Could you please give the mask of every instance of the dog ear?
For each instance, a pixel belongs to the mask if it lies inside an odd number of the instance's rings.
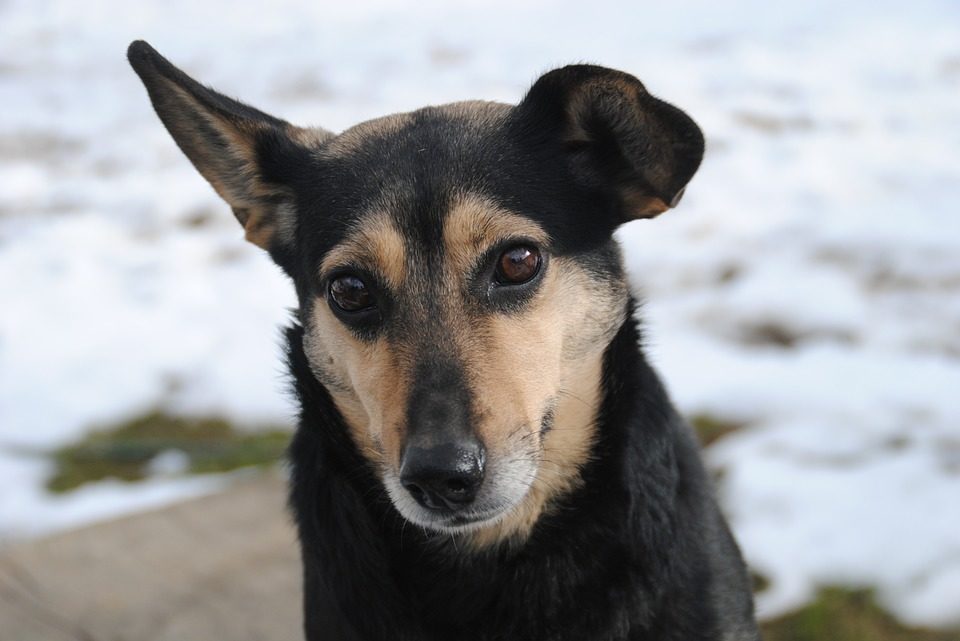
[[[650,95],[640,81],[629,74],[597,66],[572,65],[549,72],[536,81],[518,108],[526,129],[542,141],[544,135],[553,143],[559,142],[576,179],[589,188],[611,192],[620,208],[618,224],[634,219],[653,217],[676,205],[701,162],[704,146],[703,134],[692,119],[679,109]]]
[[[218,93],[202,85],[171,64],[146,42],[134,41],[128,49],[128,59],[145,86],[156,112],[176,143],[196,168],[230,206],[244,229],[247,240],[269,251],[276,257],[285,242],[290,242],[295,224],[290,185],[294,177],[309,161],[311,146],[317,146],[333,135],[322,130],[302,129]]]

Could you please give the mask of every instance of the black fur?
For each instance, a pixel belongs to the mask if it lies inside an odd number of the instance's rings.
[[[659,380],[642,355],[631,298],[624,322],[604,353],[597,438],[577,489],[563,496],[536,523],[529,537],[479,551],[463,549],[449,534],[428,533],[406,521],[392,504],[377,473],[359,452],[331,396],[307,362],[300,325],[287,331],[289,365],[302,415],[289,452],[292,469],[290,504],[298,527],[303,556],[305,629],[308,641],[757,641],[758,637],[746,568],[717,506],[690,428],[679,418]],[[312,306],[327,303],[318,267],[328,251],[371,209],[388,211],[403,234],[411,273],[436,274],[441,265],[443,220],[452,199],[462,193],[478,194],[536,222],[551,236],[544,255],[572,257],[599,285],[625,279],[612,231],[630,218],[651,216],[676,203],[700,162],[704,143],[698,128],[683,112],[649,95],[632,76],[597,67],[571,66],[544,75],[519,105],[426,108],[409,115],[399,127],[375,128],[339,148],[334,135],[321,132],[311,149],[286,123],[214,93],[183,74],[144,43],[133,44],[129,55],[161,118],[184,151],[246,221],[247,205],[257,208],[258,220],[282,230],[265,241],[272,256],[293,279],[300,301],[300,318],[309,319]],[[427,293],[413,305],[393,300],[384,286],[376,322],[357,332],[362,340],[382,331],[395,336],[423,336],[417,357],[435,373],[445,366],[443,328],[430,325],[444,301]],[[454,366],[442,379],[457,407],[470,404]],[[477,294],[476,303],[490,305],[489,313],[511,313],[511,306]],[[549,410],[542,418],[542,432],[552,429],[555,416]],[[421,376],[421,388],[438,377]]]
[[[302,329],[288,329],[290,367],[301,404],[300,427],[289,450],[293,470],[290,500],[299,530],[305,571],[305,620],[308,639],[428,641],[560,640],[712,641],[721,639],[720,622],[733,618],[750,625],[753,609],[743,576],[738,585],[718,586],[709,556],[722,552],[742,575],[737,548],[721,523],[692,435],[675,413],[659,381],[638,350],[638,331],[633,320],[626,322],[604,355],[604,396],[599,418],[599,438],[581,488],[563,500],[561,509],[541,519],[523,546],[466,555],[450,540],[405,523],[392,506],[375,474],[353,445],[327,391],[313,378],[301,347]],[[717,612],[710,605],[712,592],[719,588],[738,592],[736,612]]]

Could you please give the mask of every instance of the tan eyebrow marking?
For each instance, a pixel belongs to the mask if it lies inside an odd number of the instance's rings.
[[[321,275],[326,275],[336,268],[347,265],[363,266],[383,277],[391,288],[399,288],[404,281],[406,274],[406,251],[403,238],[390,217],[386,214],[375,214],[361,220],[355,229],[339,244],[328,252],[321,263]]]
[[[492,245],[504,240],[517,237],[529,239],[539,244],[549,243],[549,236],[544,229],[526,217],[510,212],[491,200],[475,194],[465,194],[458,197],[452,204],[444,225],[443,235],[445,250],[452,266],[460,273],[464,273],[471,268],[475,260]]]

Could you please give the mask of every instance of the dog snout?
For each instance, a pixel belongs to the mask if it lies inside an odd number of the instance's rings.
[[[462,440],[429,447],[410,446],[405,452],[400,471],[401,484],[421,506],[431,510],[442,510],[457,511],[471,504],[474,500],[484,477],[485,454],[482,446],[474,440]]]

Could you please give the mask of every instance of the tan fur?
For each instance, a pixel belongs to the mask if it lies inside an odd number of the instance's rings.
[[[363,267],[383,278],[391,288],[400,288],[405,280],[406,268],[406,251],[402,235],[388,215],[384,213],[377,213],[366,217],[358,228],[343,242],[329,251],[322,263],[321,274],[325,275],[337,267],[346,266]]]
[[[332,138],[334,134],[322,128],[310,127],[299,127],[289,124],[286,128],[286,133],[296,142],[306,148],[318,148]]]
[[[548,237],[542,228],[524,217],[500,208],[490,200],[474,195],[459,195],[452,204],[450,214],[445,222],[443,235],[445,250],[456,273],[465,274],[473,265],[475,260],[489,247],[499,242],[515,238],[525,238],[543,245],[548,241]]]
[[[599,287],[571,258],[553,258],[540,291],[522,313],[507,315],[492,314],[483,319],[483,341],[464,341],[462,352],[483,420],[477,428],[491,455],[507,459],[518,454],[535,457],[539,463],[535,479],[523,501],[496,523],[469,534],[472,545],[482,547],[510,538],[523,539],[555,497],[570,491],[579,482],[579,469],[586,461],[594,433],[603,351],[624,319],[625,291],[619,287]],[[466,197],[452,209],[444,230],[447,250],[461,266],[471,264],[466,258],[510,237],[528,238],[546,244],[546,233],[529,219],[504,211],[476,197]],[[553,402],[554,424],[539,448],[535,448],[544,413]],[[514,426],[523,423],[527,429],[517,434]]]
[[[666,211],[671,208],[661,198],[647,194],[634,189],[624,188],[621,191],[625,206],[632,218],[653,218]]]
[[[411,113],[399,113],[378,118],[358,124],[342,132],[327,145],[323,149],[322,154],[333,156],[348,153],[373,137],[387,136],[398,132],[405,126],[411,122]]]
[[[398,466],[401,441],[399,415],[405,406],[410,378],[401,374],[409,368],[408,359],[402,350],[395,350],[383,337],[370,344],[360,343],[323,303],[317,305],[311,321],[311,331],[306,334],[304,346],[312,367],[320,379],[325,382],[338,408],[342,414],[361,453],[378,468],[387,465]]]
[[[244,237],[247,241],[264,249],[270,248],[275,231],[275,227],[270,215],[259,208],[247,209],[246,220],[243,224],[244,228]]]
[[[549,509],[552,501],[577,487],[580,481],[579,470],[588,460],[589,451],[595,437],[595,421],[600,399],[601,352],[585,360],[580,367],[570,367],[565,376],[566,384],[562,386],[556,409],[553,427],[543,440],[537,475],[524,500],[499,521],[467,534],[468,542],[477,550],[505,541],[522,541],[528,536],[539,518]]]
[[[310,320],[305,346],[312,366],[326,384],[363,454],[379,467],[390,461],[397,465],[402,440],[400,414],[405,406],[412,361],[400,346],[391,345],[382,337],[370,344],[358,341],[344,325],[334,316],[325,302],[319,301]],[[405,279],[405,249],[403,239],[390,217],[384,213],[375,213],[365,217],[358,227],[326,255],[320,269],[322,277],[339,267],[348,266],[361,267],[380,276],[392,290],[402,287]]]
[[[442,282],[432,282],[436,275],[411,273],[400,232],[386,213],[371,214],[323,261],[323,273],[346,264],[361,265],[384,276],[401,305],[417,306],[416,297],[429,290],[443,297],[442,317],[422,320],[440,325],[449,345],[443,346],[462,364],[473,400],[474,429],[487,449],[488,472],[509,476],[513,470],[528,470],[529,477],[511,481],[529,488],[498,520],[466,534],[471,545],[480,548],[506,540],[522,540],[555,498],[573,489],[579,481],[579,469],[586,461],[594,437],[603,351],[624,319],[626,295],[621,282],[599,282],[572,258],[550,257],[539,291],[519,312],[478,311],[465,297],[466,279],[490,247],[514,239],[535,243],[549,251],[547,232],[527,218],[502,209],[482,198],[465,194],[452,201],[443,231],[445,264]],[[305,347],[313,368],[329,388],[360,450],[386,475],[397,475],[406,429],[406,407],[415,372],[417,335],[391,343],[382,335],[371,342],[359,341],[332,313],[324,302],[318,302],[309,322]],[[545,414],[553,412],[552,428],[542,437],[541,428]]]
[[[190,159],[219,195],[229,204],[245,231],[245,238],[250,242],[264,249],[269,249],[273,242],[278,225],[276,197],[288,195],[281,189],[260,181],[254,146],[259,125],[244,126],[227,120],[207,110],[184,89],[168,80],[164,79],[171,91],[188,107],[194,110],[194,115],[203,119],[227,142],[226,152],[231,158],[224,158],[209,152],[201,145],[193,146],[195,157]],[[180,117],[175,125],[183,136],[201,136],[200,132],[188,133],[194,126],[192,120],[186,117]]]

